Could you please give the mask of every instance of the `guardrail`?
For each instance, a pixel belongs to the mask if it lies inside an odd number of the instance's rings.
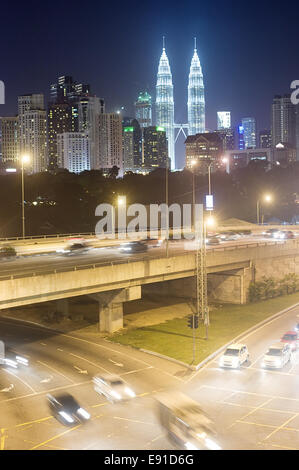
[[[114,261],[106,261],[95,263],[66,266],[49,270],[37,270],[24,273],[0,276],[0,281],[17,279],[21,278],[32,277],[39,275],[55,274],[63,272],[68,272],[89,269],[95,269],[99,267],[106,266],[113,266],[141,261],[146,261],[150,259],[162,259],[166,256],[160,256],[156,257],[148,255],[141,258],[139,257],[131,257],[126,259],[120,258]],[[208,253],[228,251],[232,251],[240,249],[244,249],[253,248],[264,246],[282,245],[286,243],[286,241],[270,241],[272,242],[250,243],[230,246],[222,247],[208,248]],[[175,256],[184,256],[197,250],[183,250],[176,253],[175,252]]]

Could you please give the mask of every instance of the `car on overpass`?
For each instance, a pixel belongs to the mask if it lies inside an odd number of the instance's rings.
[[[79,404],[71,394],[65,393],[60,394],[56,395],[47,394],[48,405],[51,412],[54,417],[60,422],[65,425],[72,425],[85,422],[90,419],[90,414],[83,408]]]
[[[224,353],[221,357],[219,363],[220,367],[229,368],[238,368],[244,363],[249,361],[249,352],[247,346],[244,344],[239,344],[235,343],[228,346]]]
[[[282,336],[281,341],[282,343],[286,343],[289,344],[291,350],[293,351],[298,349],[299,343],[298,332],[296,331],[288,331]]]
[[[208,235],[206,238],[206,244],[209,245],[218,245],[220,244],[220,240],[218,236],[216,235]]]
[[[94,390],[98,393],[105,396],[107,400],[113,403],[126,401],[136,397],[135,393],[127,383],[122,379],[118,376],[113,374],[99,374],[93,377]]]
[[[15,258],[17,254],[15,249],[13,246],[7,245],[5,245],[0,248],[0,259],[10,259]]]
[[[294,239],[295,237],[294,233],[291,231],[280,231],[278,237],[276,238],[283,239]]]
[[[270,347],[264,356],[262,362],[262,368],[275,368],[279,369],[283,367],[287,363],[291,360],[291,350],[290,346],[286,343],[277,342]]]
[[[238,233],[232,231],[229,231],[225,232],[221,232],[219,238],[223,241],[232,241],[237,240],[241,238],[241,235]]]
[[[143,240],[139,240],[141,241],[133,241],[124,243],[119,246],[119,251],[124,252],[132,253],[139,252],[144,252],[148,250],[148,246],[146,242]]]
[[[275,228],[273,229],[269,229],[262,233],[263,236],[269,238],[277,238],[275,237],[279,234],[280,230]]]

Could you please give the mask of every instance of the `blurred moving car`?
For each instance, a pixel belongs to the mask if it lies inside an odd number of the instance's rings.
[[[209,245],[218,245],[220,244],[220,240],[218,236],[214,235],[213,235],[206,237],[206,244]]]
[[[262,233],[262,235],[269,238],[269,237],[272,238],[276,238],[276,236],[274,236],[280,232],[279,229],[270,229],[266,230],[266,231]]]
[[[66,248],[56,250],[57,253],[65,254],[66,255],[81,254],[87,252],[89,249],[87,242],[83,239],[69,239],[67,243],[65,247]]]
[[[247,346],[243,344],[238,344],[236,343],[229,346],[221,357],[219,363],[220,367],[237,368],[239,368],[243,363],[248,362],[249,358],[249,354]]]
[[[291,356],[291,350],[289,345],[279,342],[272,345],[264,356],[262,363],[262,367],[267,368],[281,368],[290,360]]]
[[[218,437],[213,422],[202,409],[197,402],[181,392],[171,392],[163,392],[156,395],[158,418],[163,428],[167,431],[169,439],[180,449],[197,450],[222,450],[218,442]]]
[[[85,422],[90,419],[90,415],[85,409],[80,406],[73,396],[67,393],[65,393],[58,395],[54,396],[47,393],[48,405],[53,416],[60,422],[65,425],[69,425],[74,424],[78,422]]]
[[[161,247],[164,241],[163,239],[148,238],[140,241],[146,243],[149,248]]]
[[[0,248],[0,259],[10,258],[14,258],[16,255],[17,254],[15,248],[9,245],[5,245]]]
[[[220,239],[223,241],[230,241],[237,240],[241,238],[241,235],[238,233],[232,231],[228,231],[226,232],[221,232],[220,235]]]
[[[289,344],[291,350],[293,351],[298,349],[298,335],[297,331],[289,331],[285,333],[281,339],[281,342]]]
[[[294,331],[299,332],[299,324],[298,322],[294,328]]]
[[[295,237],[294,233],[291,231],[280,231],[275,238],[284,239],[294,239]]]
[[[124,243],[119,246],[119,251],[126,252],[144,252],[148,250],[148,244],[143,241],[132,241],[130,242]]]
[[[94,376],[93,381],[94,386],[94,390],[98,393],[105,396],[107,400],[113,403],[116,402],[130,400],[136,396],[134,392],[119,376],[112,374],[99,375],[101,374]]]
[[[13,349],[9,347],[7,347],[3,341],[0,341],[0,364],[4,365],[8,365],[8,366],[16,369],[20,366],[18,365],[28,366],[29,362],[27,358],[22,355],[18,353]]]

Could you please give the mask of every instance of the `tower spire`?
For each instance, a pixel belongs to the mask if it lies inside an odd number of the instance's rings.
[[[165,50],[165,36],[163,36],[163,50]]]
[[[194,50],[196,51],[197,50],[196,41],[196,37],[194,37]]]

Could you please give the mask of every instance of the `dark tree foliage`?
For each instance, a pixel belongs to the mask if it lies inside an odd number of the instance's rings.
[[[25,198],[26,234],[33,235],[63,233],[93,232],[97,221],[95,210],[98,204],[105,202],[115,204],[119,195],[126,195],[128,204],[139,203],[146,205],[165,202],[166,188],[166,169],[158,169],[146,176],[131,173],[117,179],[118,167],[111,169],[110,175],[104,177],[101,171],[86,171],[78,175],[63,171],[52,173],[48,172],[25,176]],[[276,167],[268,172],[262,164],[252,163],[246,168],[234,171],[229,174],[218,172],[212,174],[211,184],[214,197],[217,216],[219,220],[233,217],[252,222],[256,222],[256,202],[266,193],[272,193],[273,202],[269,204],[261,204],[261,211],[266,222],[272,218],[290,222],[295,217],[299,217],[299,164],[297,163],[290,167]],[[7,174],[0,176],[0,203],[1,237],[17,236],[21,235],[21,174]],[[186,170],[173,172],[168,171],[169,203],[187,204],[192,202],[193,174]],[[194,175],[196,202],[203,203],[208,190],[208,179],[206,175]]]

